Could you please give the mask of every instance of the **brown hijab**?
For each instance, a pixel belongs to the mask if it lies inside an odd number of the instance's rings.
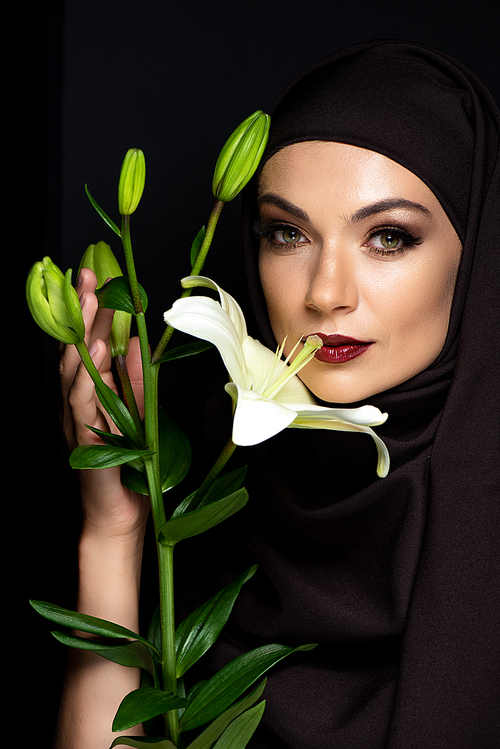
[[[389,448],[393,465],[387,479],[376,479],[373,443],[363,435],[289,429],[266,443],[243,451],[249,464],[247,509],[219,529],[221,544],[209,572],[225,582],[253,562],[260,562],[260,572],[243,588],[225,637],[211,655],[215,668],[244,650],[269,642],[319,643],[315,650],[286,658],[269,676],[264,722],[249,746],[260,749],[497,749],[500,745],[500,392],[500,222],[499,113],[487,89],[469,70],[446,55],[418,44],[381,40],[356,45],[320,61],[291,82],[273,105],[270,141],[264,160],[290,143],[316,139],[338,141],[378,151],[416,173],[437,196],[464,245],[446,344],[432,366],[402,385],[368,400],[390,414],[387,423],[377,429]],[[275,349],[257,271],[258,248],[252,234],[255,186],[248,187],[244,207],[244,250],[255,322],[262,340]],[[323,477],[312,484],[310,475]]]

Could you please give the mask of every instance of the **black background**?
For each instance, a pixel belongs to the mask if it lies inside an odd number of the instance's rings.
[[[432,45],[460,59],[478,74],[500,100],[500,62],[494,6],[491,2],[341,2],[268,0],[203,2],[156,0],[56,0],[11,10],[4,18],[3,115],[3,230],[2,234],[4,351],[2,367],[4,401],[2,439],[4,487],[4,593],[6,604],[4,645],[8,654],[10,693],[23,703],[23,718],[11,722],[37,745],[50,747],[66,653],[50,636],[48,626],[27,605],[28,596],[71,607],[76,587],[75,554],[79,515],[76,482],[68,467],[58,421],[57,344],[34,326],[24,303],[24,280],[32,263],[48,254],[62,269],[76,268],[87,245],[104,238],[119,255],[119,243],[93,211],[83,191],[86,182],[97,201],[116,219],[116,184],[122,158],[129,147],[142,147],[147,159],[147,186],[132,228],[139,277],[150,297],[149,325],[153,343],[162,330],[162,314],[177,296],[178,279],[189,272],[188,257],[190,242],[211,211],[211,173],[220,148],[233,128],[255,109],[267,109],[283,86],[301,69],[342,46],[373,38],[400,38]],[[245,303],[239,248],[239,200],[226,207],[205,272]],[[202,375],[185,370],[193,388]],[[394,117],[398,117],[398,93],[394,89]],[[182,418],[182,400],[174,398]]]

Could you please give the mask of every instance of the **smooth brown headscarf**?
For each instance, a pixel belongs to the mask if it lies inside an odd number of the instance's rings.
[[[367,436],[316,431],[288,430],[264,444],[247,450],[250,500],[246,509],[221,529],[220,555],[207,572],[220,571],[220,584],[241,572],[247,563],[260,562],[259,574],[243,588],[224,641],[213,651],[215,667],[245,650],[267,642],[320,643],[313,652],[290,656],[269,674],[264,722],[249,746],[262,749],[496,749],[500,744],[500,227],[499,112],[485,87],[469,70],[446,55],[417,44],[382,40],[353,46],[318,63],[291,82],[272,108],[271,136],[265,159],[288,144],[316,139],[342,142],[378,151],[414,172],[437,196],[460,237],[464,247],[446,344],[432,366],[402,385],[367,400],[390,414],[386,424],[376,429],[389,447],[393,466],[386,480],[375,477],[375,448]],[[257,273],[258,248],[251,234],[256,185],[248,187],[244,212],[244,244],[251,297],[260,337],[274,349],[275,345]],[[224,540],[229,532],[234,540],[230,550]]]

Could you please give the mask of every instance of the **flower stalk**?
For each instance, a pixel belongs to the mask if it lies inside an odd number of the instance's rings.
[[[195,262],[192,267],[191,271],[191,275],[198,275],[201,271],[212,243],[218,221],[225,203],[223,201],[216,199],[208,220],[206,232]],[[157,346],[152,357],[152,363],[156,362],[162,355],[166,348],[175,329],[168,324]],[[188,296],[192,293],[192,288],[184,289],[181,293],[180,298],[184,298]]]
[[[153,363],[151,359],[145,315],[139,293],[139,289],[130,236],[130,216],[122,215],[122,239],[135,314],[140,345],[143,374],[145,411],[144,417],[145,433],[145,445],[152,453],[151,459],[144,461],[149,492],[155,535],[166,521],[166,517],[160,475],[160,457],[158,407],[158,385],[159,365]],[[160,621],[162,645],[161,652],[163,688],[166,692],[177,694],[177,681],[175,671],[175,636],[173,562],[173,548],[163,546],[157,542],[158,568],[159,566]],[[171,709],[164,714],[166,734],[176,744],[178,740],[179,726],[178,712]]]
[[[144,312],[140,295],[138,282],[133,255],[130,230],[130,215],[122,215],[121,236],[124,252],[126,265],[131,291],[135,314],[138,315]]]
[[[237,446],[231,439],[229,439],[211,469],[195,494],[190,504],[190,508],[194,509],[198,507],[203,498],[234,452]]]
[[[159,531],[166,521],[160,474],[160,466],[158,382],[159,366],[157,361],[164,351],[173,333],[173,328],[168,326],[151,358],[144,310],[140,295],[132,247],[130,227],[130,211],[123,209],[123,180],[136,176],[125,158],[122,170],[119,193],[120,211],[122,215],[121,236],[140,344],[143,373],[145,409],[144,420],[145,447],[152,452],[151,458],[144,461],[150,499],[157,546],[160,588],[160,623],[162,639],[161,655],[163,688],[165,692],[177,694],[175,643],[173,554],[174,547],[157,542]],[[225,203],[221,200],[216,199],[209,218],[204,238],[193,266],[193,270],[196,274],[202,268],[211,245],[218,221]],[[226,463],[236,446],[230,441],[198,491],[200,500]],[[178,710],[169,710],[164,714],[166,734],[177,746],[179,735]],[[183,296],[191,295],[191,288],[183,290]]]
[[[258,110],[243,121],[232,133],[222,148],[215,166],[212,184],[212,191],[215,198],[215,203],[209,218],[204,239],[195,262],[192,266],[190,275],[195,276],[199,275],[203,267],[207,254],[212,242],[216,226],[225,203],[233,200],[251,179],[257,169],[268,141],[270,124],[270,116]],[[174,328],[168,324],[152,358],[153,362],[157,361],[163,353],[173,333]],[[188,288],[183,291],[180,298],[186,298],[192,293],[192,289]]]
[[[123,395],[127,406],[130,412],[138,434],[144,437],[142,422],[133,390],[130,379],[126,363],[126,357],[119,353],[114,360],[118,376],[120,380]]]

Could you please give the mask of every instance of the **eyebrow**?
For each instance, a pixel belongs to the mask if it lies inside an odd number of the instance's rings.
[[[306,221],[311,221],[307,213],[307,212],[285,199],[274,193],[267,192],[260,195],[257,199],[257,207],[260,207],[264,203],[269,203],[283,210],[301,220]]]
[[[391,210],[397,209],[416,210],[424,213],[427,215],[431,215],[429,209],[419,203],[414,202],[403,198],[395,198],[393,199],[385,199],[364,207],[357,211],[348,219],[350,223],[355,223],[363,220],[375,214]]]
[[[347,218],[348,223],[357,223],[375,214],[396,209],[416,210],[431,216],[429,209],[419,203],[402,198],[395,198],[393,199],[385,199],[363,207]],[[284,198],[274,193],[267,192],[258,197],[257,202],[258,208],[264,203],[269,203],[283,210],[297,218],[304,221],[310,221],[308,213]]]

